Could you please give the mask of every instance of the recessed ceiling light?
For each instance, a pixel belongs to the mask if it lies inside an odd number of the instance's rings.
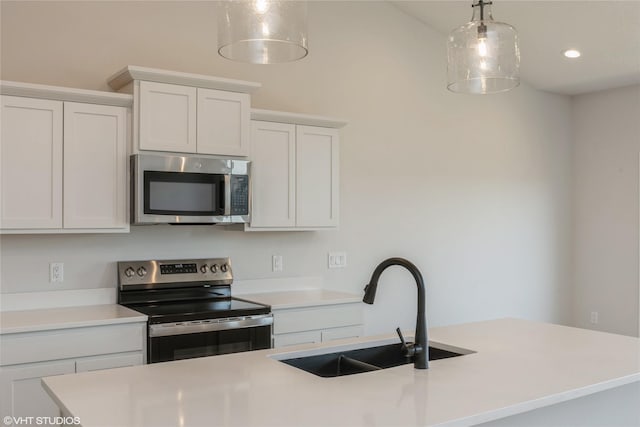
[[[577,58],[581,56],[581,52],[575,49],[568,49],[564,51],[563,54],[566,58],[570,58],[572,59]]]

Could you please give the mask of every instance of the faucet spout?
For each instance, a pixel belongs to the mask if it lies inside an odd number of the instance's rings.
[[[370,281],[366,286],[363,301],[368,304],[373,304],[380,276],[384,270],[391,266],[396,265],[404,267],[411,273],[415,280],[418,289],[417,300],[417,316],[414,343],[409,349],[414,355],[414,367],[417,369],[428,369],[428,363],[429,359],[428,352],[428,335],[426,315],[426,291],[423,278],[417,267],[409,261],[403,258],[389,258],[382,262],[375,268]]]

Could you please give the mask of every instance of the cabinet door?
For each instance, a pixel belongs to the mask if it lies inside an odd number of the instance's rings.
[[[348,326],[357,326],[362,325],[362,312],[361,303],[347,303],[308,307],[300,307],[288,309],[281,309],[273,310],[274,321],[273,330],[275,335],[309,331],[314,330],[321,330],[333,328],[340,328]]]
[[[62,102],[9,96],[2,96],[1,122],[0,151],[1,190],[0,211],[0,229],[37,229],[62,228]]]
[[[256,121],[252,121],[251,125],[252,193],[251,227],[295,227],[295,125],[289,124]]]
[[[334,227],[338,225],[339,177],[339,135],[337,129],[298,125],[296,131],[296,226],[301,227]]]
[[[196,88],[184,86],[152,82],[140,81],[139,149],[144,150],[173,151],[191,153],[196,153],[196,113],[197,93]]]
[[[250,98],[248,94],[198,88],[197,93],[197,152],[203,154],[246,156],[249,154],[250,130]]]
[[[128,225],[126,213],[127,181],[127,155],[126,151],[127,109],[123,107],[106,106],[77,103],[64,103],[64,228],[117,228],[126,229]]]
[[[75,362],[71,360],[20,365],[0,368],[0,410],[2,417],[10,416],[15,417],[32,417],[42,416],[55,417],[60,415],[59,409],[43,388],[41,382],[41,377],[73,373],[75,372]]]

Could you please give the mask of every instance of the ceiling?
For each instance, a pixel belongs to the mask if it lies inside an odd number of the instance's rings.
[[[521,63],[521,79],[538,89],[561,94],[574,95],[640,83],[640,0],[613,1],[569,0],[543,1],[531,0],[496,0],[492,7],[494,20],[509,23],[517,29],[520,41]],[[390,1],[398,8],[444,34],[469,21],[472,13],[471,0],[425,1]],[[582,53],[582,57],[572,60],[566,59],[561,53],[567,48],[578,48]]]

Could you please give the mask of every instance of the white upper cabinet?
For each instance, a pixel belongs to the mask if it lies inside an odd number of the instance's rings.
[[[295,173],[296,149],[296,128],[293,124],[256,121],[252,121],[251,127],[252,153],[252,196],[251,227],[296,227],[296,195],[295,191],[296,179]]]
[[[228,92],[209,89],[197,89],[197,152],[201,154],[211,154],[243,156],[249,156],[250,98],[249,94]]]
[[[139,132],[139,145],[141,150],[173,151],[182,152],[196,152],[196,116],[197,94],[196,88],[167,84],[142,81],[140,85]]]
[[[109,79],[110,86],[116,90],[134,94],[134,105],[133,151],[146,150],[233,156],[249,156],[250,112],[250,92],[261,86],[256,83],[193,74],[153,69],[129,65]]]
[[[127,208],[127,154],[126,149],[127,109],[123,107],[64,102],[64,185],[63,222],[64,228],[75,229],[120,229],[128,227]]]
[[[62,134],[63,112],[62,102],[56,101],[8,96],[1,96],[2,106],[0,117],[1,136],[0,141],[0,173],[1,195],[0,228],[62,228],[62,161],[63,145]]]
[[[344,126],[345,122],[322,117],[262,110],[252,110],[251,152],[252,168],[252,205],[251,224],[244,229],[248,231],[275,230],[320,230],[338,227],[339,218],[339,127]]]
[[[47,86],[1,81],[2,120],[1,124],[0,157],[1,161],[0,232],[7,233],[121,232],[127,232],[129,228],[127,217],[127,142],[130,96]],[[109,105],[97,105],[101,102]]]
[[[338,223],[339,164],[339,134],[337,129],[297,125],[296,132],[296,225],[300,227],[336,227]]]

